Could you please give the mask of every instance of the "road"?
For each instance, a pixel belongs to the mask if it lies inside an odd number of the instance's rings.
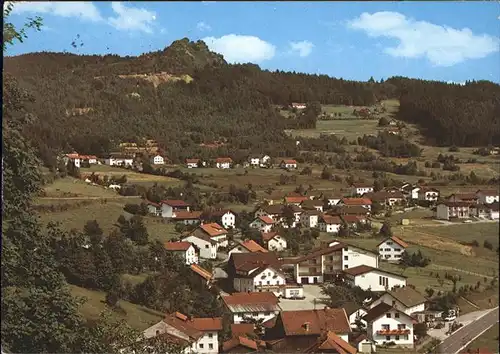
[[[497,306],[496,308],[479,318],[467,325],[466,325],[455,332],[443,341],[441,343],[438,347],[438,353],[447,354],[456,354],[462,350],[471,342],[482,333],[499,321],[499,309]]]

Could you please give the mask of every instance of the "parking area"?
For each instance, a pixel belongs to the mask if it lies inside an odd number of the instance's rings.
[[[462,324],[465,326],[475,321],[486,314],[492,310],[487,308],[487,310],[483,310],[471,312],[467,314],[460,316],[455,321]],[[450,336],[446,334],[449,329],[451,322],[447,322],[444,328],[438,329],[428,329],[428,335],[432,337],[439,338],[437,339],[443,340]]]
[[[304,310],[320,309],[324,307],[322,300],[324,297],[321,293],[321,287],[318,285],[303,285],[305,299],[301,300],[297,300],[281,299],[279,305],[283,311]]]

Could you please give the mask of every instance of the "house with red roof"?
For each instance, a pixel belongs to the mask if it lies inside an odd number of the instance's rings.
[[[166,250],[180,256],[184,261],[185,265],[198,264],[198,256],[197,251],[193,244],[189,242],[164,242],[164,246]]]
[[[329,233],[333,233],[335,234],[339,232],[340,228],[343,224],[341,218],[338,216],[323,214],[318,219],[318,226],[320,230],[321,231]]]
[[[408,244],[396,236],[394,236],[385,239],[377,245],[381,259],[391,262],[400,262],[403,253],[408,246]]]
[[[224,304],[227,309],[233,316],[233,323],[238,324],[245,323],[248,319],[267,321],[277,316],[281,310],[278,304],[280,299],[272,292],[238,292],[231,295],[222,295],[221,297]]]
[[[484,190],[480,190],[476,191],[476,195],[478,202],[478,203],[485,204],[491,204],[500,201],[499,192],[499,191],[495,189],[491,189],[487,190],[483,189]]]
[[[285,159],[281,161],[279,166],[283,169],[297,169],[298,167],[297,161],[293,159]]]
[[[145,200],[145,204],[147,205],[148,212],[153,215],[156,216],[162,216],[162,207],[160,203],[156,203],[148,200]]]
[[[268,250],[264,248],[256,242],[252,240],[243,240],[245,241],[241,241],[231,249],[228,253],[229,257],[232,253],[243,253],[262,252],[268,252]]]
[[[262,243],[266,246],[269,251],[274,251],[279,252],[285,250],[287,247],[287,242],[285,238],[281,236],[276,232],[268,232],[270,233],[261,232]]]
[[[161,205],[162,213],[162,217],[167,218],[172,218],[175,211],[190,211],[190,205],[184,201],[180,200],[169,199],[167,200],[162,200],[159,204]]]
[[[215,164],[216,168],[223,169],[228,169],[232,167],[233,161],[231,158],[227,157],[220,157],[215,160]]]
[[[206,162],[201,160],[201,159],[196,158],[192,158],[190,159],[186,159],[185,161],[187,169],[188,168],[197,168],[200,166],[206,167]]]
[[[371,209],[372,201],[368,198],[342,198],[338,205],[343,206],[360,206],[365,208],[369,211],[371,211]]]
[[[271,217],[264,215],[255,218],[249,225],[250,228],[258,229],[261,232],[267,233],[271,232],[272,229],[276,222]]]
[[[190,317],[179,312],[168,315],[161,321],[146,329],[143,333],[143,338],[147,339],[165,335],[176,339],[176,344],[180,344],[186,353],[192,352],[199,353],[215,354],[219,352],[219,332],[223,330],[222,318],[196,318]]]
[[[217,252],[219,247],[228,247],[228,241],[227,237],[228,231],[218,224],[216,223],[210,223],[208,224],[203,224],[182,239],[185,241],[190,242],[197,246],[200,251],[200,257],[207,259],[217,259]]]
[[[193,225],[198,224],[201,222],[201,218],[202,212],[200,211],[193,211],[177,210],[179,211],[174,211],[172,215],[172,221],[184,223],[182,224],[186,225]]]

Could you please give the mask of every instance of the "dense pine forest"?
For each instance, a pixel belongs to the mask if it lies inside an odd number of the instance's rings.
[[[261,70],[256,64],[228,65],[220,55],[210,52],[203,41],[191,42],[187,38],[176,41],[164,50],[133,57],[76,55],[65,53],[36,53],[7,58],[4,61],[7,82],[14,80],[34,95],[36,99],[29,104],[31,112],[36,112],[37,122],[25,134],[38,148],[39,154],[47,164],[56,151],[75,149],[81,153],[104,154],[112,150],[117,142],[145,137],[154,139],[167,148],[169,158],[176,162],[192,156],[208,157],[229,156],[239,153],[259,152],[282,156],[293,156],[297,153],[295,142],[284,133],[284,129],[298,127],[315,128],[315,112],[307,112],[295,119],[287,119],[279,114],[279,107],[295,102],[368,106],[384,99],[399,98],[401,103],[398,119],[418,124],[430,144],[466,146],[483,146],[500,143],[500,86],[489,82],[471,82],[463,86],[397,77],[381,82],[358,82],[332,78],[324,75],[312,75]],[[223,140],[224,146],[208,151],[199,145]]]

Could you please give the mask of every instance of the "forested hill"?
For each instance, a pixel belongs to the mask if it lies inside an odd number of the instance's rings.
[[[228,65],[221,56],[210,51],[203,41],[193,42],[183,38],[161,51],[147,53],[137,57],[101,56],[89,56],[60,53],[35,53],[4,59],[4,69],[36,98],[29,109],[38,117],[36,128],[26,132],[45,160],[56,150],[76,149],[81,153],[102,154],[111,151],[114,142],[141,137],[153,138],[168,148],[168,157],[177,162],[189,156],[228,155],[243,151],[271,153],[276,156],[294,156],[296,145],[282,132],[286,128],[303,122],[291,122],[279,115],[276,105],[287,105],[293,102],[319,102],[323,104],[370,105],[382,99],[401,97],[400,119],[420,124],[428,137],[442,144],[471,145],[485,145],[499,142],[499,86],[488,82],[477,82],[463,86],[393,77],[385,82],[357,82],[331,78],[327,76],[265,71],[254,65]],[[224,146],[208,152],[198,145],[223,140]]]

